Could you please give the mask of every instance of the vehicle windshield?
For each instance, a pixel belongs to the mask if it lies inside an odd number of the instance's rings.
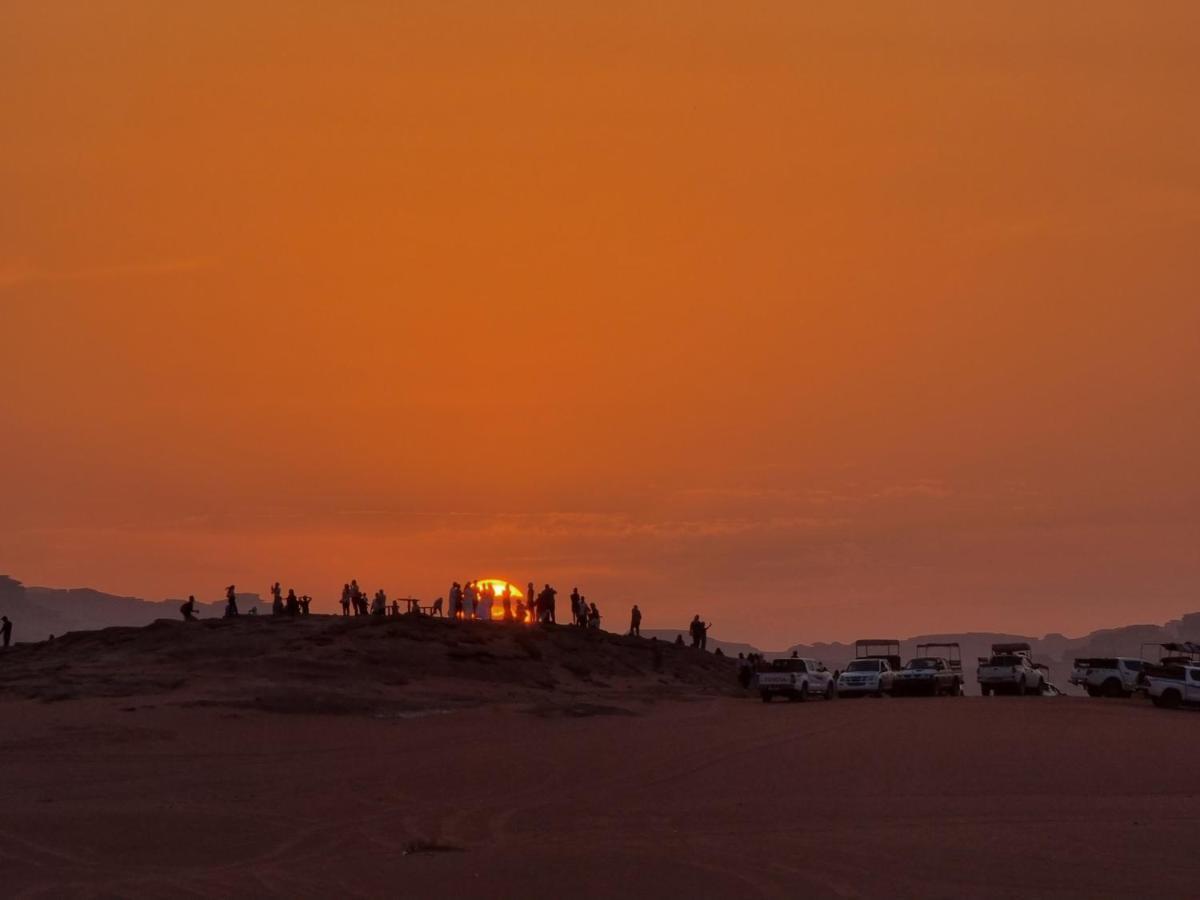
[[[910,661],[905,668],[912,670],[916,670],[937,669],[937,660],[930,658],[919,658]]]
[[[1006,655],[1004,656],[996,656],[991,659],[989,665],[994,666],[1018,666],[1021,662],[1021,658],[1013,655]]]
[[[878,661],[868,660],[852,661],[847,667],[846,672],[877,672],[881,670],[882,664]]]

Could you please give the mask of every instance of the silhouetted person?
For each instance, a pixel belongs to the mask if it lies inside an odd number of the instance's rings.
[[[235,586],[231,585],[226,588],[226,607],[224,613],[225,618],[237,617],[239,613],[236,598]]]
[[[744,654],[739,652],[737,660],[738,671],[737,672],[737,679],[740,686],[744,689],[748,689],[751,682],[753,671],[753,666],[751,660],[747,658]]]
[[[544,621],[552,623],[556,623],[556,590],[547,584],[545,587],[545,598]]]
[[[342,591],[340,603],[341,603],[343,617],[349,617],[350,613],[351,597],[351,590],[349,584],[344,584]]]
[[[273,599],[272,604],[272,615],[282,615],[285,609],[282,597],[282,592],[280,583],[276,581],[271,588],[271,594]]]
[[[572,621],[575,624],[580,624],[581,620],[580,609],[580,602],[581,598],[577,586],[572,589],[570,598]]]
[[[310,604],[312,599],[310,595],[304,595],[299,598],[300,615],[305,617],[310,615],[310,610],[309,612]]]
[[[505,622],[513,622],[512,599],[511,588],[507,583],[502,592],[501,598],[503,618]]]
[[[588,609],[587,616],[587,628],[599,630],[601,621],[601,615],[595,603],[591,603]]]
[[[639,607],[635,604],[632,609],[631,613],[630,636],[640,636],[640,624],[642,619],[642,615]]]
[[[4,648],[10,647],[12,628],[12,622],[5,616],[0,616],[0,639]]]
[[[527,586],[527,591],[525,597],[524,606],[527,611],[530,618],[533,618],[533,613],[535,601],[535,591],[534,582],[530,581]],[[525,621],[524,615],[518,618],[521,621]]]
[[[438,597],[434,602],[431,609],[431,615],[435,615],[439,617],[444,617],[444,598]]]
[[[674,645],[678,647],[682,647],[686,645],[685,644],[682,634],[678,634],[674,641]]]
[[[453,582],[449,593],[450,615],[453,620],[461,620],[463,617],[463,592],[459,583]]]
[[[192,621],[195,619],[196,607],[196,602],[193,595],[189,595],[189,599],[180,606],[180,611],[185,621]]]
[[[399,604],[398,600],[393,599],[391,606],[391,614],[394,616],[399,616],[400,614]]]
[[[289,589],[285,603],[285,611],[287,615],[292,616],[298,615],[300,609],[298,599],[293,589]]]
[[[474,582],[469,582],[466,587],[466,602],[470,607],[470,617],[473,619],[477,618],[477,610],[479,599],[479,590]]]

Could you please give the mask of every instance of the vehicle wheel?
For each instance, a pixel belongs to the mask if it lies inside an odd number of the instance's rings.
[[[808,699],[808,687],[807,682],[803,682],[796,697],[797,701],[803,702]]]
[[[950,696],[956,697],[961,696],[961,685],[957,677],[952,683],[950,694]]]
[[[824,696],[826,700],[833,700],[835,697],[835,691],[831,682],[827,687]]]
[[[991,695],[992,690],[990,686],[986,685],[981,685],[981,692],[982,696],[987,697]]]
[[[1182,696],[1178,690],[1170,689],[1163,692],[1160,699],[1161,701],[1160,705],[1167,708],[1176,708],[1180,706],[1182,702]]]
[[[1085,689],[1089,697],[1097,697],[1101,696],[1100,690],[1094,687],[1089,686]]]
[[[1113,698],[1123,696],[1123,692],[1121,684],[1119,680],[1115,678],[1110,678],[1103,683],[1102,688],[1103,694],[1107,697]]]
[[[772,698],[771,694],[767,691],[761,691],[761,698],[763,703],[769,703]]]

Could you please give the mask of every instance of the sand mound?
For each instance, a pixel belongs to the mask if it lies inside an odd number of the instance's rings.
[[[734,668],[730,660],[659,642],[561,626],[524,627],[484,622],[455,623],[426,617],[352,618],[317,616],[293,619],[245,616],[238,619],[186,622],[161,620],[143,628],[117,627],[69,634],[48,643],[21,645],[0,656],[0,693],[50,702],[93,697],[138,697],[170,694],[173,702],[196,706],[214,705],[282,713],[390,714],[509,701],[528,705],[539,715],[589,716],[628,712],[623,703],[731,692]]]

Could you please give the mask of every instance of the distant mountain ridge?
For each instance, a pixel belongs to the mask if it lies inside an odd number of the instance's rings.
[[[67,632],[98,629],[111,626],[143,626],[162,618],[178,618],[183,598],[158,601],[147,601],[139,598],[114,595],[88,588],[60,589],[41,587],[28,587],[8,576],[0,576],[0,614],[6,615],[14,622],[13,642],[44,641],[51,635],[59,636]],[[204,602],[197,600],[197,612],[201,618],[220,617],[224,610],[224,600]],[[238,593],[240,611],[246,612],[261,601],[256,593]]]

